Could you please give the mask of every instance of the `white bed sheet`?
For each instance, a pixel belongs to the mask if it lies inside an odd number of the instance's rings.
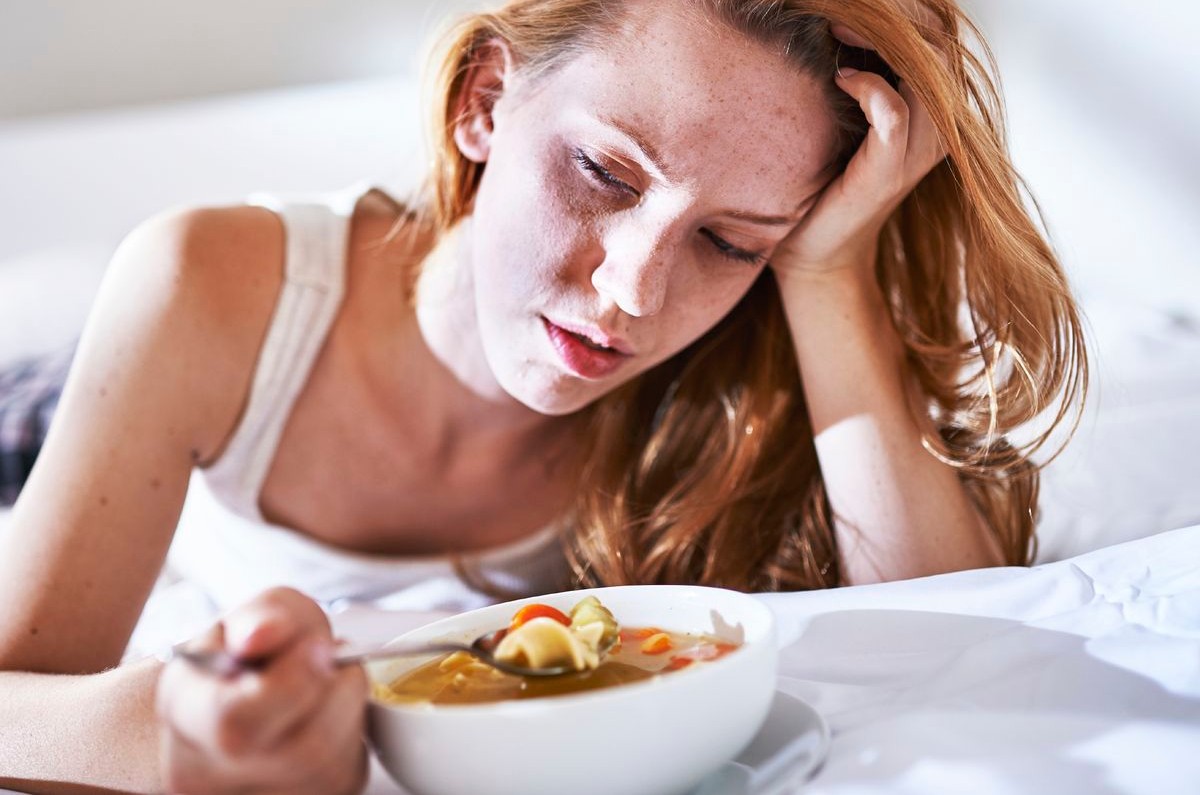
[[[1200,790],[1200,526],[1169,532],[1037,568],[980,570],[905,582],[811,594],[764,596],[781,620],[783,640],[780,687],[812,704],[829,719],[834,733],[831,756],[808,790],[817,793],[1192,793]]]
[[[1200,525],[1114,546],[1068,560],[1031,568],[983,569],[902,582],[808,593],[763,595],[779,620],[781,655],[779,688],[812,704],[829,722],[833,735],[829,758],[809,782],[793,781],[769,793],[803,791],[823,795],[970,793],[974,795],[1088,794],[1194,795],[1200,787]],[[442,613],[394,612],[360,604],[334,618],[341,632],[360,642],[385,639]],[[403,793],[376,769],[371,794]]]
[[[973,795],[1096,794],[1195,795],[1200,786],[1200,525],[1113,546],[1072,559],[1031,568],[983,569],[902,582],[810,593],[762,595],[779,619],[781,655],[779,688],[814,705],[830,723],[833,736],[829,758],[809,782],[795,781],[773,791],[834,795],[968,793]],[[383,639],[443,615],[434,611],[389,611],[373,605],[353,605],[334,617],[338,631],[358,642]],[[403,793],[375,766],[370,795]]]

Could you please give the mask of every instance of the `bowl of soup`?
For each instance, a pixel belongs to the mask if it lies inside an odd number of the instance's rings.
[[[463,655],[443,654],[376,662],[366,666],[373,692],[368,707],[369,737],[384,768],[412,795],[684,795],[749,744],[769,711],[775,687],[777,652],[773,615],[761,601],[738,592],[700,586],[612,586],[560,593],[504,603],[450,617],[402,635],[394,643],[449,641],[470,643],[478,636],[511,627],[519,614],[538,616],[538,621],[565,620],[581,602],[593,596],[616,620],[618,636],[596,666],[555,677],[517,677],[488,670]]]

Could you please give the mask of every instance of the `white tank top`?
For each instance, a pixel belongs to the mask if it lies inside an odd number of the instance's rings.
[[[460,579],[454,556],[405,557],[359,554],[326,544],[263,519],[258,499],[285,425],[340,308],[344,290],[349,220],[358,201],[367,192],[362,185],[338,194],[306,198],[252,197],[250,203],[275,211],[283,222],[286,238],[284,283],[258,360],[245,410],[223,454],[209,468],[194,470],[162,580],[148,604],[130,648],[147,653],[200,631],[219,613],[244,602],[268,588],[281,585],[298,588],[334,612],[343,604],[367,601],[398,609],[464,610],[496,600],[474,590]],[[460,565],[499,590],[527,595],[560,590],[566,585],[568,572],[560,541],[560,526],[550,526],[516,543],[456,557]]]

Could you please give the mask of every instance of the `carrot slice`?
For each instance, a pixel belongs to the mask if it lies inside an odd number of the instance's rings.
[[[539,603],[534,603],[522,607],[514,616],[509,625],[509,631],[515,630],[522,625],[535,618],[544,617],[550,618],[564,625],[571,626],[571,619],[567,615],[553,607]]]
[[[643,628],[622,629],[620,635],[623,640],[644,640],[658,634],[662,634],[662,630],[652,627],[647,627]]]
[[[660,632],[644,640],[641,646],[641,653],[649,655],[655,655],[664,653],[673,649],[673,644],[669,636],[665,633]]]
[[[676,656],[671,658],[663,670],[670,671],[676,671],[691,665],[694,661],[692,658],[684,656]]]

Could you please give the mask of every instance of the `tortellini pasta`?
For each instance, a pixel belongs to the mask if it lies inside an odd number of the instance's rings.
[[[501,660],[534,668],[564,668],[574,671],[593,670],[599,666],[605,653],[618,638],[619,628],[612,614],[592,595],[574,605],[567,624],[560,619],[544,615],[532,618],[513,627],[496,648],[495,656]]]

